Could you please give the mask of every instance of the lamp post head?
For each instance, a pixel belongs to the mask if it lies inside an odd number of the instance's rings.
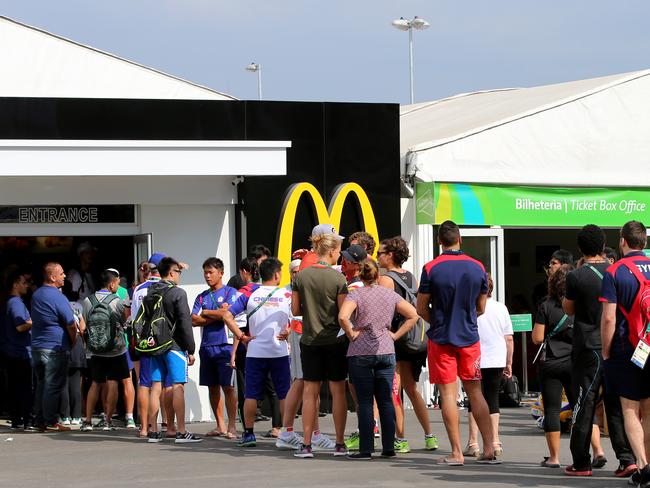
[[[245,70],[251,72],[256,72],[260,70],[261,68],[260,64],[255,63],[251,63],[245,67]]]
[[[416,16],[411,22],[412,27],[418,30],[422,30],[426,29],[431,26],[430,25],[427,21]]]
[[[393,20],[392,23],[391,23],[393,27],[399,30],[403,31],[407,31],[409,30],[411,26],[411,22],[407,20],[406,20],[402,17],[399,18],[401,19]]]

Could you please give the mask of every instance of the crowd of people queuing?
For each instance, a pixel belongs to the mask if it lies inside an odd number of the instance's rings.
[[[125,428],[138,429],[137,436],[153,443],[169,438],[180,444],[204,440],[185,429],[185,385],[196,355],[193,327],[201,328],[199,384],[207,387],[217,426],[206,435],[237,439],[241,448],[256,447],[254,427],[262,400],[271,399],[274,427],[264,435],[276,439],[277,448],[293,450],[296,458],[311,458],[317,450],[357,460],[372,460],[376,438],[381,438],[381,457],[391,457],[411,451],[404,432],[404,394],[410,401],[423,432],[425,449],[438,449],[425,402],[416,386],[428,361],[429,381],[439,389],[442,414],[452,453],[437,460],[440,465],[462,466],[468,456],[483,464],[500,464],[503,447],[499,437],[499,384],[512,375],[513,333],[507,307],[491,298],[494,282],[481,263],[463,253],[459,226],[448,220],[438,227],[439,256],[425,265],[419,281],[402,267],[410,255],[406,242],[400,236],[377,242],[366,232],[356,232],[346,241],[330,224],[318,224],[311,233],[311,249],[295,251],[290,264],[290,285],[282,286],[282,264],[265,246],[255,246],[239,266],[239,272],[225,284],[223,261],[211,256],[201,264],[207,289],[196,296],[192,308],[180,283],[186,264],[157,252],[139,266],[137,283],[127,290],[117,269],[103,270],[96,286],[85,270],[70,272],[72,296],[65,296],[66,273],[60,264],[51,261],[43,267],[43,284],[32,292],[29,310],[23,299],[30,290],[32,277],[17,268],[8,275],[1,342],[10,388],[12,429],[65,432],[78,423],[81,431],[116,429],[112,419],[119,393],[124,396]],[[545,410],[544,427],[549,452],[540,465],[559,469],[560,411],[564,392],[573,409],[570,446],[573,463],[563,470],[569,476],[589,476],[606,462],[595,417],[604,414],[619,465],[614,474],[650,487],[649,449],[650,378],[645,364],[650,351],[646,335],[650,309],[650,260],[644,255],[646,228],[633,220],[621,228],[619,245],[623,258],[605,247],[605,232],[591,224],[579,231],[576,240],[582,256],[576,264],[568,251],[555,251],[548,266],[548,292],[536,314],[533,341],[541,346],[536,358]],[[462,448],[456,399],[459,379],[468,397],[471,410],[468,443]],[[334,440],[319,430],[321,386],[329,387],[335,434]],[[358,430],[345,437],[349,390],[357,414]],[[302,409],[302,436],[293,428],[298,410]],[[80,371],[86,369],[87,394],[82,399]],[[244,429],[238,438],[237,416]]]

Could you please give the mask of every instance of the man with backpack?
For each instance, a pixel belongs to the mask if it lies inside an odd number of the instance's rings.
[[[107,383],[105,402],[102,409],[106,415],[106,420],[101,426],[104,431],[115,430],[111,420],[118,399],[118,384],[130,376],[124,332],[125,322],[125,302],[118,297],[117,293],[120,283],[120,275],[113,268],[102,271],[101,278],[101,289],[83,300],[83,317],[86,324],[87,336],[87,347],[91,354],[90,367],[92,383],[86,400],[86,417],[81,426],[82,431],[93,431],[92,416],[98,399],[101,395],[101,385]]]
[[[426,404],[417,387],[421,372],[426,363],[427,355],[427,339],[426,335],[427,325],[420,319],[413,328],[395,344],[395,349],[397,365],[396,374],[398,395],[393,396],[396,412],[396,428],[395,453],[410,453],[410,446],[408,441],[405,437],[404,416],[404,407],[401,395],[401,390],[405,391],[410,400],[424,433],[425,449],[430,450],[438,449],[438,442],[436,436],[432,433],[428,410]],[[400,235],[392,238],[383,240],[380,244],[377,254],[378,265],[386,272],[380,277],[379,284],[393,290],[414,306],[416,305],[417,283],[416,278],[408,271],[402,268],[403,263],[409,259],[409,250],[406,242]],[[401,315],[396,314],[392,323],[393,332],[397,331],[405,320]]]
[[[195,343],[193,336],[192,324],[186,292],[178,286],[183,269],[181,263],[170,257],[162,258],[157,266],[161,280],[152,284],[144,298],[134,322],[136,338],[136,349],[140,354],[149,358],[149,373],[152,386],[149,401],[149,420],[152,428],[148,433],[148,442],[156,443],[163,440],[163,434],[157,430],[157,418],[160,405],[159,397],[163,386],[171,389],[173,411],[176,415],[177,427],[175,435],[175,443],[190,443],[199,442],[203,439],[185,430],[185,410],[184,385],[188,380],[188,367],[194,364]],[[174,426],[168,424],[168,436]]]
[[[601,299],[603,306],[601,324],[602,352],[604,361],[605,381],[610,392],[620,397],[627,437],[636,458],[636,464],[640,471],[632,475],[634,486],[639,485],[643,488],[650,486],[649,445],[643,441],[649,435],[648,424],[650,417],[650,367],[647,363],[650,339],[647,332],[647,326],[650,319],[650,261],[643,252],[647,242],[646,228],[641,222],[629,221],[622,227],[620,234],[620,248],[624,257],[606,270],[603,280]]]
[[[601,344],[601,312],[602,308],[600,300],[604,276],[610,264],[602,255],[605,243],[605,234],[600,227],[591,224],[585,226],[578,232],[577,239],[578,247],[583,256],[581,260],[582,265],[566,276],[566,293],[563,302],[563,310],[569,316],[574,315],[573,339],[571,364],[572,370],[572,386],[576,403],[573,409],[573,421],[570,443],[573,464],[564,469],[565,474],[571,476],[592,476],[592,460],[589,452],[596,406],[602,381],[603,370]],[[620,402],[612,400],[605,387],[604,403],[611,444],[620,463],[614,474],[618,477],[630,477],[636,470],[635,459],[625,436]]]

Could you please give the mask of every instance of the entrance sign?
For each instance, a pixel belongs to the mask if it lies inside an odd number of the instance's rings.
[[[510,316],[513,328],[513,332],[528,332],[532,331],[532,314],[515,314]]]
[[[602,226],[620,227],[629,220],[647,221],[650,214],[650,192],[646,189],[558,187],[545,187],[449,183],[425,183],[416,185],[417,224],[439,224],[449,219],[461,225],[537,226],[560,227],[578,227],[592,223]],[[429,193],[433,193],[433,218],[428,211],[429,206],[419,203],[430,199]]]
[[[345,183],[337,186],[331,199],[329,207],[327,207],[319,191],[311,183],[303,182],[292,185],[288,190],[282,209],[276,247],[279,259],[283,263],[282,284],[286,284],[290,282],[289,265],[291,260],[294,225],[298,204],[303,194],[307,193],[310,197],[315,208],[318,224],[330,224],[339,230],[345,201],[350,193],[354,193],[359,202],[365,232],[373,236],[376,242],[379,242],[378,230],[374,213],[368,197],[362,187],[355,183]]]
[[[135,205],[44,205],[42,206],[0,206],[0,223],[35,224],[92,224],[135,223]]]

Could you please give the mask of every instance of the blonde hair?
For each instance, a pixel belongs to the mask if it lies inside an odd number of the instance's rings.
[[[312,243],[312,247],[318,256],[326,256],[330,252],[335,250],[341,246],[341,240],[332,234],[323,234],[319,235],[313,236],[310,239]]]
[[[377,282],[379,275],[379,271],[377,263],[371,259],[366,259],[359,264],[360,268],[360,277],[365,286],[369,286]]]

